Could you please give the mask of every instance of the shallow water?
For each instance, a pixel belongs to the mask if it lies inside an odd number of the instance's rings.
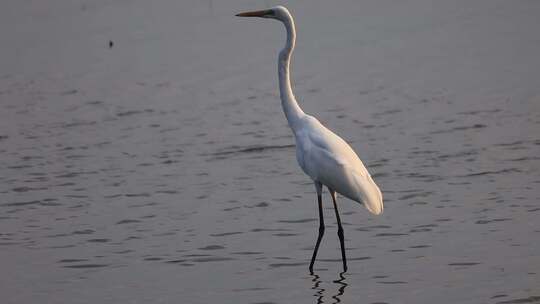
[[[360,204],[339,198],[350,269],[342,275],[338,240],[330,197],[325,194],[327,228],[313,276],[307,270],[317,233],[317,212],[314,188],[296,165],[293,140],[278,102],[275,60],[284,37],[281,26],[269,20],[234,19],[235,12],[273,5],[275,1],[56,1],[52,3],[10,1],[0,13],[0,33],[5,47],[0,49],[0,194],[0,291],[4,303],[173,303],[540,303],[540,202],[540,81],[539,2],[530,1],[465,1],[438,3],[421,0],[396,2],[380,1],[299,1],[288,5],[296,16],[299,38],[293,64],[294,87],[303,107],[349,141],[367,165],[385,195],[385,214],[372,217]]]

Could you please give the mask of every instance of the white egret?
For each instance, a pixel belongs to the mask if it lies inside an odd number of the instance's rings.
[[[303,112],[293,94],[290,81],[290,65],[291,55],[295,46],[296,32],[293,18],[289,11],[284,6],[277,6],[270,9],[240,13],[235,16],[242,17],[257,17],[275,19],[283,23],[287,32],[286,46],[280,51],[278,61],[279,89],[283,110],[294,135],[296,144],[296,157],[301,168],[314,182],[317,193],[320,225],[319,232],[309,268],[310,272],[313,272],[313,266],[325,228],[324,222],[321,196],[324,184],[328,189],[332,198],[338,226],[338,235],[340,242],[344,272],[347,270],[343,230],[336,202],[336,191],[349,199],[362,203],[371,213],[378,215],[383,212],[382,194],[359,158],[350,146],[340,137],[325,127],[315,118]]]

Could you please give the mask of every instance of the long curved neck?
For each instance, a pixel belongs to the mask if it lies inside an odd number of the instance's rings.
[[[290,77],[290,64],[291,56],[295,46],[296,34],[294,21],[291,15],[290,17],[282,21],[287,31],[287,38],[285,46],[279,53],[278,66],[280,97],[282,102],[282,106],[290,127],[295,132],[301,119],[305,114],[299,106],[292,91]]]

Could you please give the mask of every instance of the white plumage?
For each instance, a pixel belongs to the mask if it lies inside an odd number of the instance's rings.
[[[325,127],[315,118],[306,114],[295,132],[296,146],[296,153],[298,162],[303,171],[315,181],[317,181],[324,185],[348,198],[363,204],[373,214],[380,214],[383,210],[382,194],[378,187],[373,180],[362,162],[350,146],[340,137]]]
[[[320,224],[319,233],[310,266],[310,271],[313,271],[313,265],[325,227],[322,211],[322,203],[321,194],[323,185],[328,187],[333,200],[338,224],[338,234],[340,239],[344,271],[347,271],[343,232],[336,202],[335,191],[348,198],[363,204],[372,214],[382,214],[383,208],[382,193],[353,149],[341,138],[320,123],[315,117],[305,114],[299,106],[292,91],[290,79],[290,64],[291,56],[295,46],[296,32],[293,18],[289,11],[283,6],[278,6],[270,9],[236,14],[241,17],[258,17],[276,19],[283,23],[287,32],[287,38],[285,46],[279,54],[278,69],[280,96],[284,113],[295,137],[297,161],[302,169],[314,182],[318,196]]]

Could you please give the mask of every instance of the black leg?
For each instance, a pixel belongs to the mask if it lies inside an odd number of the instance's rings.
[[[329,189],[330,194],[331,194],[334,206],[336,216],[338,225],[338,236],[340,241],[343,266],[344,272],[348,271],[347,270],[347,264],[345,251],[344,238],[344,233],[341,222],[340,218],[336,201],[336,192],[331,189]]]
[[[321,193],[318,193],[317,196],[318,200],[319,216],[320,223],[319,228],[319,232],[315,248],[314,249],[313,254],[309,268],[310,272],[313,273],[313,267],[319,247],[321,241],[324,234],[325,227],[324,222],[323,214],[322,201]]]

